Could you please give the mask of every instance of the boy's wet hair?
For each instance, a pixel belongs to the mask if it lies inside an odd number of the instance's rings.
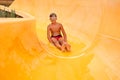
[[[58,16],[54,13],[51,13],[49,17],[53,17],[53,16],[57,17]]]

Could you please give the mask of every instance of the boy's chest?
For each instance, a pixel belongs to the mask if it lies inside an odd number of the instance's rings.
[[[60,31],[60,26],[51,26],[51,29],[53,32]]]

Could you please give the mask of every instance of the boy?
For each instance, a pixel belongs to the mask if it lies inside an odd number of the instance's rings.
[[[51,22],[52,23],[48,25],[47,30],[47,37],[50,43],[52,43],[59,49],[64,52],[65,50],[70,51],[70,46],[67,42],[67,36],[65,31],[62,25],[63,24],[61,24],[57,22],[56,23],[57,17],[58,16],[54,13],[51,13],[49,17]],[[61,35],[61,33],[62,33],[62,34]],[[62,37],[62,35],[63,35],[63,36]]]

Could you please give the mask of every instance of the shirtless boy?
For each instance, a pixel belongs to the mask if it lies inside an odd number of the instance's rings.
[[[65,31],[62,25],[63,24],[61,24],[57,22],[56,23],[57,17],[58,16],[54,13],[51,13],[49,17],[51,22],[52,23],[48,25],[47,30],[47,37],[50,43],[52,43],[59,49],[64,52],[65,51],[70,51],[70,46],[67,42],[67,36]]]

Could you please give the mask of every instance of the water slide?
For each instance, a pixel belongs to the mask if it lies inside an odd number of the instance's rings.
[[[14,26],[14,28],[6,27],[1,29],[0,34],[0,45],[1,43],[0,50],[0,79],[3,80],[120,80],[120,73],[119,71],[120,67],[119,63],[120,63],[120,27],[119,20],[120,22],[120,1],[118,0],[73,0],[19,0],[15,0],[10,7],[10,8],[24,12],[28,13],[35,17],[35,25],[33,20],[28,23],[29,24],[24,24],[22,29]],[[49,43],[46,37],[46,31],[47,25],[50,23],[49,18],[49,14],[54,11],[58,16],[58,22],[62,23],[64,27],[67,34],[68,42],[71,46],[71,52],[62,52],[57,49]],[[20,34],[10,34],[10,30],[14,30],[13,33],[17,30]],[[9,33],[9,36],[3,36],[3,32],[6,35]],[[23,21],[18,21],[19,25]],[[33,27],[31,30],[31,25]]]

